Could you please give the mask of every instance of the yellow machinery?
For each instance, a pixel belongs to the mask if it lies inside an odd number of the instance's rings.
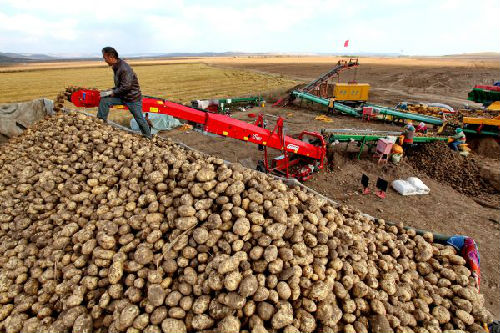
[[[368,96],[370,85],[366,83],[335,83],[333,94],[337,102],[338,101],[348,101],[365,102],[368,100]]]
[[[494,118],[482,118],[464,117],[463,119],[463,123],[464,125],[468,124],[481,125],[487,125],[496,126],[500,128],[500,115]]]
[[[500,111],[500,101],[496,101],[492,103],[487,107],[487,110],[494,111]]]

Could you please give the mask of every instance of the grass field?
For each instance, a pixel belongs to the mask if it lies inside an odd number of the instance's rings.
[[[162,64],[141,63],[132,65],[138,76],[143,94],[185,103],[195,99],[223,97],[233,97],[265,93],[271,91],[283,91],[296,85],[297,81],[284,78],[279,75],[257,73],[257,72],[238,69],[218,68],[201,63],[184,63]],[[35,66],[27,70],[15,70],[0,72],[0,103],[21,102],[43,97],[53,99],[68,86],[94,87],[100,89],[105,89],[113,87],[113,71],[106,66],[101,66],[81,67],[83,64],[76,63],[74,68],[70,67],[71,63],[67,63],[65,68],[48,68],[40,69]],[[111,110],[109,119],[127,126],[131,116],[127,110]]]
[[[193,99],[220,97],[233,97],[250,94],[256,94],[277,89],[284,89],[294,86],[298,82],[275,75],[265,74],[237,69],[216,68],[202,63],[187,63],[183,64],[158,64],[150,65],[138,64],[134,65],[134,70],[138,75],[142,90],[145,95],[157,96],[180,102],[187,102]],[[113,87],[112,70],[106,66],[99,67],[87,67],[42,69],[23,71],[0,72],[0,103],[4,103],[26,101],[42,97],[53,98],[66,87],[71,85],[104,89]]]

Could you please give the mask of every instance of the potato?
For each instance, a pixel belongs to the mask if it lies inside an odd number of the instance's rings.
[[[292,324],[294,318],[293,315],[293,309],[291,304],[287,302],[280,302],[278,305],[278,311],[273,315],[272,320],[272,325],[273,329],[282,329],[282,328]]]
[[[474,317],[465,311],[460,309],[456,311],[456,317],[466,324],[467,325],[472,325],[474,322]]]
[[[123,262],[121,261],[115,261],[110,267],[108,274],[108,279],[110,284],[118,284],[121,279],[123,275]]]
[[[273,306],[270,303],[266,302],[259,302],[257,308],[257,312],[260,318],[265,321],[268,320],[269,320],[273,317],[275,310]]]
[[[160,306],[153,310],[153,311],[150,316],[149,321],[152,323],[150,324],[156,325],[161,324],[162,321],[167,317],[168,311],[166,307],[164,306]]]
[[[206,311],[208,310],[209,305],[210,301],[210,297],[207,295],[203,295],[197,298],[196,298],[193,304],[192,309],[195,314],[202,314]]]
[[[211,328],[214,324],[214,320],[213,320],[207,315],[202,314],[198,314],[193,317],[192,325],[195,330],[205,330]]]
[[[124,307],[119,317],[119,321],[115,321],[115,326],[120,330],[124,330],[131,326],[136,317],[139,315],[139,307],[136,305],[129,305]]]
[[[149,318],[148,314],[143,313],[145,314],[141,314],[134,320],[133,325],[134,328],[140,330],[140,331],[145,329],[147,326],[149,322]]]
[[[300,323],[300,331],[310,333],[315,331],[316,327],[316,321],[315,321],[313,316],[308,312],[301,309],[300,308],[297,312],[297,317]]]
[[[370,306],[373,312],[380,315],[385,316],[386,314],[386,310],[384,304],[378,299],[374,299],[370,302]]]
[[[270,236],[272,240],[277,240],[282,238],[287,228],[285,224],[277,223],[276,223],[266,226],[266,234]]]
[[[148,286],[147,298],[150,304],[156,307],[162,305],[164,301],[166,294],[162,286],[158,284],[153,284]]]
[[[243,191],[245,187],[244,183],[240,180],[239,180],[235,182],[226,189],[225,192],[228,196],[232,196],[239,193],[243,192]]]
[[[137,249],[134,254],[134,258],[137,263],[141,265],[145,265],[153,261],[153,253],[151,249],[144,245],[140,245]]]
[[[215,178],[216,174],[213,170],[207,168],[203,168],[196,173],[196,179],[201,182],[206,182],[211,180]]]
[[[175,225],[177,229],[184,231],[190,229],[198,224],[198,218],[194,216],[188,216],[187,217],[183,217],[177,218],[175,221]]]
[[[394,332],[390,326],[389,322],[387,319],[384,315],[378,314],[379,315],[374,315],[370,318],[370,322],[371,332],[376,333],[383,333]],[[407,330],[403,331],[407,333]]]
[[[310,298],[316,301],[320,301],[326,299],[330,291],[330,287],[325,283],[322,281],[318,281],[312,284],[309,296]]]
[[[186,325],[185,325],[183,321],[171,318],[166,318],[161,324],[161,328],[163,332],[164,333],[186,333],[187,331]]]
[[[238,219],[237,219],[235,223],[233,225],[233,233],[240,236],[245,236],[250,230],[250,221],[246,218],[242,217]]]
[[[231,315],[228,315],[219,322],[217,326],[217,331],[223,333],[236,333],[240,332],[240,321],[235,317]]]
[[[224,281],[224,286],[227,290],[232,291],[237,290],[243,277],[238,271],[232,271],[225,276]]]
[[[181,217],[190,217],[195,215],[196,211],[192,206],[186,205],[182,205],[178,207],[178,212]]]
[[[168,316],[171,318],[177,319],[181,319],[185,318],[186,314],[186,313],[182,308],[178,307],[173,307],[169,309],[168,310]]]

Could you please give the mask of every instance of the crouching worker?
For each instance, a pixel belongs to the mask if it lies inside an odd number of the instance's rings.
[[[458,151],[458,148],[460,144],[465,144],[466,140],[466,137],[464,133],[462,128],[457,128],[455,131],[456,134],[449,138],[449,142],[448,146],[455,151]]]
[[[420,132],[421,133],[427,134],[428,130],[428,128],[425,123],[421,122],[420,122],[416,128],[416,132]]]
[[[108,116],[109,108],[114,105],[126,105],[136,121],[143,135],[147,138],[152,139],[150,128],[143,115],[142,108],[142,96],[137,76],[126,62],[118,57],[117,51],[111,47],[104,47],[102,51],[104,61],[113,69],[114,75],[114,81],[115,87],[109,90],[101,92],[101,99],[99,104],[97,117],[104,120],[106,123]]]

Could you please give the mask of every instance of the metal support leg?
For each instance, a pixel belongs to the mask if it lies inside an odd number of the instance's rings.
[[[357,156],[357,159],[360,160],[360,157],[363,150],[364,144],[365,146],[366,137],[363,137],[362,141],[360,143],[360,150]]]

